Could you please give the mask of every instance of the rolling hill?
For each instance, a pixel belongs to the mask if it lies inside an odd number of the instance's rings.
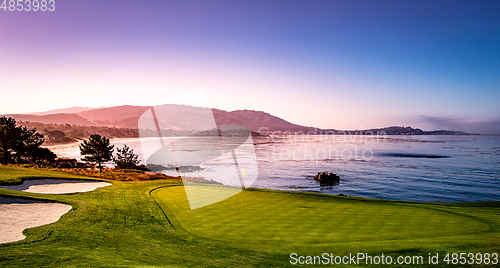
[[[87,107],[83,107],[75,106],[73,107],[60,109],[52,110],[47,111],[30,113],[30,114],[35,115],[41,115],[58,114],[62,114],[60,113],[67,114],[74,114],[79,113],[85,111],[94,109],[95,108]]]
[[[136,129],[138,128],[138,118],[151,107],[145,106],[134,106],[127,105],[121,106],[102,108],[87,110],[73,114],[59,113],[45,115],[19,114],[6,115],[13,117],[19,121],[23,121],[36,122],[48,124],[64,124],[90,126],[99,126]],[[217,125],[241,125],[246,127],[253,131],[257,131],[261,128],[265,128],[271,131],[302,131],[307,132],[315,129],[314,128],[294,124],[265,112],[248,110],[227,111],[216,109],[212,109],[215,121]],[[182,130],[191,128],[189,122],[195,122],[205,119],[207,108],[194,107],[190,106],[167,104],[160,107],[164,112],[159,120],[162,125],[172,129]],[[38,114],[52,113],[50,111]]]
[[[39,115],[25,114],[9,114],[4,116],[6,116],[15,118],[18,121],[22,121],[37,122],[47,124],[68,124],[72,125],[91,126],[94,124],[86,119],[76,114],[70,114],[60,113],[58,114]]]
[[[169,104],[154,107],[156,111],[162,111],[156,115],[162,129],[167,129],[178,131],[193,130],[195,126],[203,125],[205,121],[209,128],[212,113],[217,125],[239,125],[244,126],[255,132],[260,131],[286,131],[307,133],[311,131],[318,134],[339,134],[352,133],[367,134],[384,132],[389,135],[468,135],[464,132],[444,130],[426,131],[416,128],[396,126],[358,131],[347,131],[331,129],[322,129],[294,124],[283,119],[262,111],[245,110],[227,111],[216,109]],[[48,124],[65,124],[92,127],[105,127],[132,130],[138,130],[138,119],[151,107],[147,106],[137,106],[125,105],[121,106],[91,109],[80,107],[75,107],[33,114],[18,114],[6,115],[13,117],[18,121]],[[54,113],[60,111],[70,111],[70,109],[78,113]]]

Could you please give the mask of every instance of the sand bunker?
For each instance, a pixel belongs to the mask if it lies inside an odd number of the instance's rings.
[[[70,210],[72,206],[58,203],[33,200],[27,199],[0,197],[0,243],[4,243],[22,240],[26,237],[21,233],[25,229],[35,227],[55,222],[64,214]],[[83,192],[91,191],[97,188],[111,185],[110,183],[86,180],[41,179],[43,180],[25,180],[22,185],[6,186],[0,186],[0,188],[36,193],[55,194],[59,194]]]
[[[24,181],[22,185],[6,186],[0,186],[0,188],[14,190],[29,192],[33,193],[56,194],[61,194],[82,192],[86,192],[94,190],[94,189],[111,185],[110,183],[96,181],[82,180],[73,180],[51,179],[45,179],[41,180],[28,180]]]
[[[18,198],[10,198],[0,197],[0,243],[4,243],[18,241],[23,239],[26,237],[21,233],[25,229],[44,225],[58,221],[60,217],[71,209],[71,205],[62,204],[58,203],[24,199]]]

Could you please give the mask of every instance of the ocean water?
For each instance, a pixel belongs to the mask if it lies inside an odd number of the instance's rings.
[[[269,151],[277,158],[262,161],[259,171],[260,175],[254,187],[284,190],[300,190],[336,194],[340,192],[347,195],[373,198],[433,202],[456,202],[500,200],[500,136],[389,136],[382,138],[371,138],[367,136],[344,137],[340,136],[319,136],[302,142],[285,138],[283,143],[258,145],[257,152],[262,153]],[[319,171],[329,171],[337,174],[341,177],[339,185],[322,185],[312,178]],[[295,149],[302,152],[313,151],[308,155],[311,159],[286,159],[286,149]],[[341,153],[337,158],[336,151]],[[325,151],[329,152],[323,157]]]
[[[500,200],[500,136],[385,136],[351,135],[313,135],[309,136],[277,136],[253,139],[255,146],[243,145],[238,150],[238,159],[241,163],[256,161],[258,168],[258,175],[252,185],[246,186],[279,190],[288,190],[305,191],[333,194],[342,193],[346,195],[371,198],[431,202],[459,202]],[[182,176],[202,177],[221,182],[227,185],[238,185],[238,181],[227,170],[234,167],[233,155],[227,154],[199,164],[203,170],[194,172],[182,172]],[[145,164],[142,150],[156,143],[155,139],[113,141],[116,147],[122,147],[124,143],[135,150]],[[334,172],[340,176],[340,182],[335,185],[321,185],[313,176],[322,171]],[[78,158],[78,148],[74,146],[60,146],[54,152],[61,156]],[[199,137],[200,151],[204,151],[204,137]],[[175,171],[163,171],[169,175],[180,175]],[[178,138],[169,138],[166,142]]]

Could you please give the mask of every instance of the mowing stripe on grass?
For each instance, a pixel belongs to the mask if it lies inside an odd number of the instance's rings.
[[[232,197],[212,205],[191,211],[182,186],[174,187],[157,189],[153,197],[161,200],[160,205],[166,210],[171,211],[183,229],[195,235],[213,239],[249,245],[253,248],[258,247],[274,250],[278,247],[288,249],[295,245],[299,246],[325,244],[396,240],[401,242],[447,236],[474,234],[490,230],[489,225],[474,219],[456,214],[433,209],[427,209],[424,204],[373,201],[335,198],[322,198],[312,195],[298,195],[276,192],[244,191]],[[213,190],[205,191],[207,187],[224,188],[224,186],[213,185],[200,187],[192,184],[193,189],[199,187],[200,195],[218,192]]]

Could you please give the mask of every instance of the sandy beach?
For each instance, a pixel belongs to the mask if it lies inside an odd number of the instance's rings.
[[[66,158],[73,158],[77,159],[81,158],[79,146],[83,141],[78,141],[76,142],[61,144],[41,146],[47,148],[53,152],[59,157]],[[123,143],[129,142],[132,143],[138,142],[141,138],[114,138],[110,139],[110,143],[115,145],[115,147],[121,148]]]

